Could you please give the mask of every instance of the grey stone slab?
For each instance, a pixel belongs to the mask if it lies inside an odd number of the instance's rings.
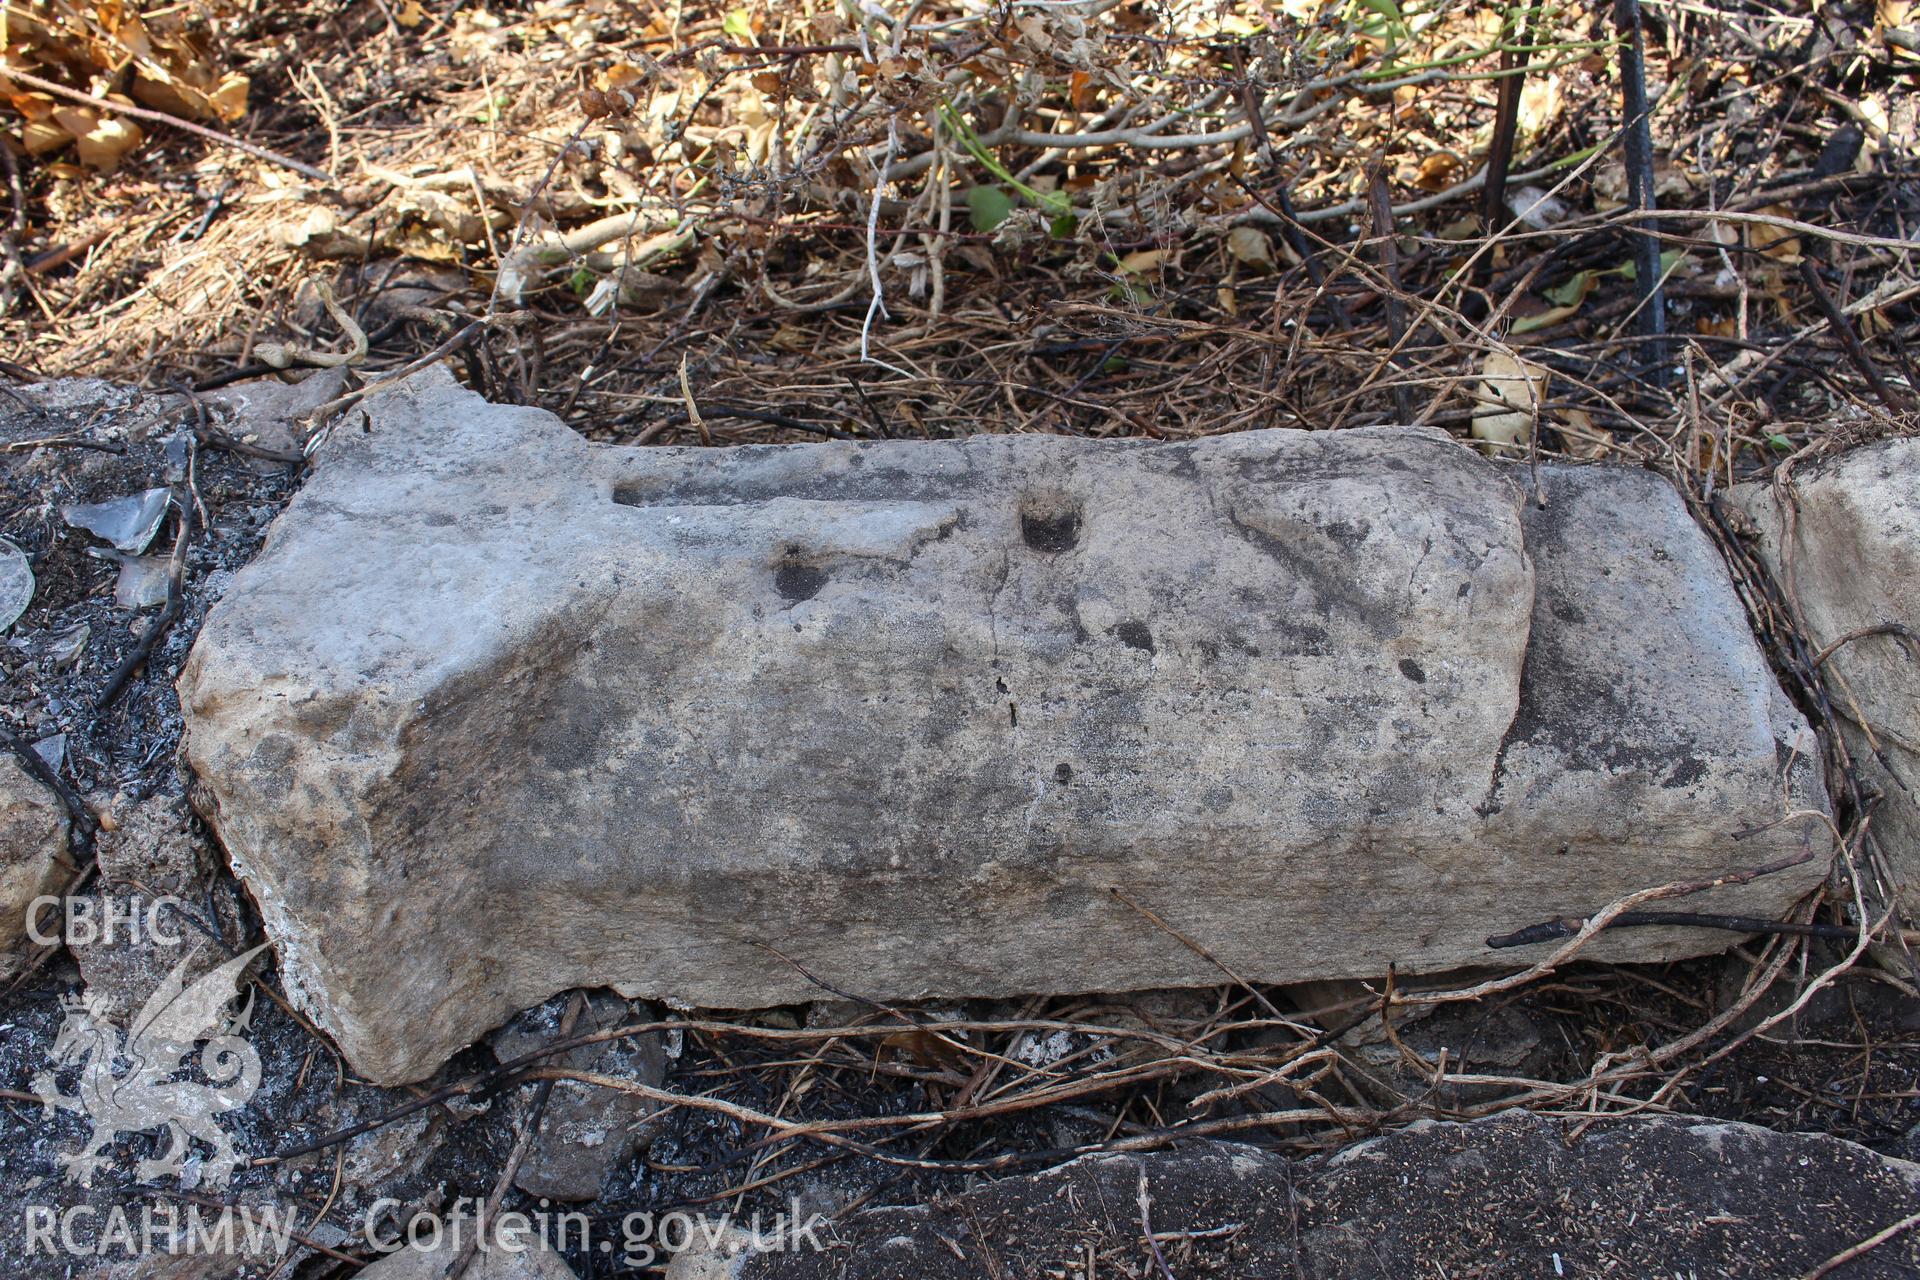
[[[1836,646],[1825,664],[1843,734],[1865,784],[1881,796],[1872,820],[1876,843],[1897,888],[1910,903],[1920,880],[1920,684],[1920,574],[1920,439],[1884,441],[1793,469],[1780,485],[1739,485],[1734,496],[1758,527],[1760,553],[1791,599],[1816,650]],[[1886,624],[1904,627],[1905,634],[1883,631],[1848,640],[1848,636]]]
[[[372,1080],[411,1081],[512,1013],[574,986],[703,1006],[751,1007],[820,997],[798,965],[841,988],[884,999],[1211,985],[1220,971],[1127,905],[1136,901],[1251,979],[1293,981],[1491,962],[1484,938],[1667,881],[1768,863],[1803,847],[1806,823],[1732,837],[1821,799],[1810,769],[1782,776],[1805,726],[1778,694],[1707,542],[1652,478],[1554,471],[1550,511],[1526,514],[1510,473],[1433,431],[1255,432],[1176,444],[983,435],[965,441],[639,450],[590,445],[542,411],[488,405],[436,372],[371,399],[334,433],[313,476],[209,618],[181,680],[189,749],[229,855],[259,902],[296,998]],[[1689,901],[1701,910],[1780,911],[1825,874],[1818,856],[1793,871]],[[1725,947],[1727,934],[1633,929],[1600,939],[1594,955],[1657,959]]]

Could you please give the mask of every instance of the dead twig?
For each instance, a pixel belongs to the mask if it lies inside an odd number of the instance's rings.
[[[1644,215],[1656,210],[1654,159],[1644,65],[1645,55],[1639,0],[1614,0],[1614,22],[1622,37],[1619,55],[1622,84],[1625,134],[1624,149],[1630,201]],[[1650,340],[1646,361],[1655,386],[1664,386],[1668,377],[1664,336],[1666,325],[1657,223],[1634,237],[1635,281],[1641,303],[1638,312],[1639,333]]]
[[[1799,272],[1829,325],[1841,342],[1848,357],[1874,392],[1889,411],[1898,415],[1913,406],[1905,395],[1897,395],[1881,375],[1865,349],[1852,325],[1822,281],[1811,259],[1803,256],[1799,264]]]
[[[1835,1255],[1806,1273],[1802,1280],[1820,1280],[1850,1262],[1857,1260],[1920,1223],[1920,1212],[1915,1212],[1893,1223]]]
[[[1755,935],[1785,935],[1849,941],[1857,936],[1857,929],[1845,926],[1772,920],[1748,916],[1681,912],[1651,912],[1629,911],[1608,920],[1603,928],[1608,930],[1657,926],[1706,928]],[[1556,940],[1576,935],[1586,922],[1576,918],[1559,918],[1485,940],[1488,948],[1503,949]]]
[[[1151,1202],[1149,1192],[1147,1171],[1143,1164],[1139,1171],[1137,1201],[1142,1233],[1163,1280],[1175,1280],[1151,1224],[1150,1215]]]

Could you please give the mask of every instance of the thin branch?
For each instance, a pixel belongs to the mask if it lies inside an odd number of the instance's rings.
[[[83,92],[14,68],[7,68],[0,76],[0,80],[11,79],[41,91],[101,110],[175,128],[331,185],[337,181],[333,175],[300,161],[263,147],[164,112],[117,102]]]

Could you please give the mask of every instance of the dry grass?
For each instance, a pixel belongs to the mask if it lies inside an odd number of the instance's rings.
[[[1487,358],[1504,350],[1550,371],[1537,440],[1545,451],[1751,467],[1834,429],[1881,431],[1895,414],[1871,391],[1794,267],[1809,258],[1896,387],[1913,327],[1910,225],[1911,60],[1872,36],[1823,49],[1811,14],[1753,6],[1651,8],[1662,205],[1818,223],[1799,233],[1696,217],[1668,222],[1671,342],[1658,386],[1632,329],[1610,26],[1587,10],[1549,9],[1526,41],[1501,9],[1447,7],[1430,21],[1409,7],[1404,33],[1363,7],[1298,2],[1269,34],[1233,6],[1031,5],[981,11],[918,4],[905,21],[852,26],[830,5],[726,12],[611,4],[308,13],[291,4],[219,7],[203,38],[213,61],[252,79],[247,137],[335,174],[332,186],[157,126],[110,178],[70,165],[26,165],[18,293],[5,327],[15,363],[38,372],[204,380],[246,367],[263,339],[346,345],[304,281],[325,278],[377,339],[368,370],[405,362],[475,315],[491,321],[463,358],[468,375],[492,396],[546,405],[595,438],[653,441],[945,436],[984,430],[1179,437],[1273,425],[1325,429],[1415,418],[1468,435]],[[1510,187],[1552,188],[1564,216],[1540,230],[1501,215],[1488,238],[1479,204],[1504,40],[1525,76]],[[1865,131],[1861,160],[1819,168],[1821,151],[1848,124]],[[1395,205],[1390,236],[1368,211],[1375,177]],[[689,422],[678,372],[684,358],[704,433]],[[577,248],[526,261],[566,231]],[[1281,225],[1283,178],[1298,230]]]

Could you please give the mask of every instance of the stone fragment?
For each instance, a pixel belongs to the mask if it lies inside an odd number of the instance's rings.
[[[558,1253],[543,1245],[535,1232],[477,1250],[464,1273],[464,1280],[578,1280],[577,1274]],[[358,1273],[358,1280],[443,1280],[459,1256],[466,1237],[449,1227],[438,1236],[438,1248],[417,1248],[409,1244],[379,1258]],[[470,1232],[475,1229],[472,1220],[455,1220],[461,1231]]]
[[[438,371],[366,400],[203,628],[181,680],[190,758],[229,856],[261,906],[292,994],[372,1081],[414,1081],[510,1014],[577,986],[720,1008],[815,1000],[814,980],[883,1000],[1214,985],[1220,971],[1174,929],[1250,980],[1293,981],[1523,961],[1543,952],[1489,953],[1486,936],[1603,905],[1630,890],[1810,854],[1793,871],[1688,900],[1695,909],[1777,914],[1825,874],[1810,822],[1777,825],[1785,806],[1823,807],[1803,723],[1777,691],[1712,550],[1672,492],[1652,477],[1548,468],[1551,508],[1524,512],[1510,473],[1433,431],[1254,432],[1173,444],[1028,436],[704,450],[595,447],[539,410],[488,405]],[[1661,959],[1724,948],[1724,933],[1628,929],[1595,940],[1593,957]]]
[[[652,1135],[657,1107],[646,1099],[610,1088],[565,1080],[556,1082],[544,1108],[538,1133],[515,1175],[515,1185],[527,1194],[561,1202],[597,1199],[608,1172],[625,1164]],[[658,1089],[665,1082],[666,1060],[661,1036],[654,1032],[579,1047],[542,1060],[541,1064],[621,1078]],[[562,1012],[568,1000],[562,997],[518,1016],[488,1039],[498,1059],[504,1063],[534,1052],[561,1039]],[[586,1035],[649,1019],[644,1013],[636,1015],[627,1001],[603,991],[588,996],[570,1035]]]
[[[1092,1156],[1038,1174],[1004,1179],[927,1204],[861,1211],[819,1232],[824,1248],[789,1247],[741,1253],[727,1280],[974,1280],[1017,1258],[1019,1275],[1077,1274],[1090,1256],[1101,1259],[1100,1274],[1162,1274],[1144,1243],[1138,1199],[1144,1188],[1152,1230],[1174,1275],[1400,1277],[1419,1275],[1797,1277],[1920,1209],[1920,1167],[1835,1138],[1683,1117],[1599,1121],[1575,1141],[1565,1121],[1514,1111],[1471,1124],[1425,1122],[1347,1149],[1330,1160],[1291,1160],[1259,1148],[1203,1143],[1160,1154]],[[1920,1266],[1920,1237],[1898,1232],[1840,1274],[1865,1278],[1911,1276]]]
[[[29,559],[23,551],[8,539],[0,538],[0,633],[7,631],[26,609],[30,603],[36,590],[36,582]]]
[[[169,501],[169,490],[165,487],[156,487],[95,503],[65,505],[62,509],[63,519],[71,526],[85,530],[112,544],[121,552],[137,555],[145,550],[164,521]]]
[[[193,899],[203,895],[207,886],[207,870],[202,858],[200,843],[193,836],[185,803],[179,796],[155,795],[140,800],[116,815],[112,829],[103,829],[96,838],[101,878],[108,885]]]
[[[1911,913],[1920,884],[1920,440],[1902,439],[1873,444],[1793,469],[1782,490],[1764,484],[1739,485],[1734,496],[1760,530],[1759,549],[1773,575],[1797,606],[1815,653],[1834,647],[1824,666],[1836,699],[1835,712],[1860,776],[1882,795],[1871,826],[1884,859]],[[1905,631],[1855,634],[1887,623]]]
[[[664,1280],[738,1280],[748,1269],[756,1252],[754,1235],[730,1224],[712,1232],[711,1239],[696,1235],[687,1246],[669,1257],[664,1273]]]
[[[70,932],[66,944],[85,981],[88,1002],[98,1015],[125,1028],[175,970],[188,985],[243,949],[247,925],[235,913],[232,893],[215,891],[180,798],[154,794],[126,807],[96,837],[100,874],[95,891],[82,900],[89,928]]]
[[[26,771],[14,755],[0,752],[0,977],[15,971],[18,952],[28,938],[28,911],[36,898],[58,892],[74,870],[68,860],[69,817],[58,795]],[[44,933],[58,933],[57,913],[48,912],[38,923]]]
[[[375,1193],[390,1183],[418,1172],[435,1149],[429,1135],[436,1121],[429,1111],[421,1111],[392,1123],[381,1125],[353,1139],[347,1144],[342,1165],[343,1176],[353,1187]]]
[[[87,1000],[97,1016],[120,1027],[131,1026],[134,1018],[177,967],[182,983],[189,984],[211,972],[230,956],[222,947],[173,910],[169,899],[138,893],[108,894],[85,898],[87,917],[94,922],[114,922],[111,930],[103,925],[82,934],[70,934],[67,944],[85,982]]]
[[[68,1274],[71,1280],[228,1280],[241,1274],[251,1260],[240,1252],[197,1252],[177,1255],[144,1255],[138,1258],[103,1261],[86,1270]]]
[[[1530,1276],[1799,1276],[1920,1208],[1920,1167],[1832,1138],[1687,1117],[1602,1121],[1571,1143],[1564,1120],[1509,1112],[1469,1126],[1424,1122],[1338,1153],[1329,1161],[1295,1161],[1259,1148],[1204,1143],[1153,1155],[1099,1155],[920,1205],[869,1209],[816,1231],[826,1246],[738,1252],[727,1280],[971,1280],[976,1276],[1070,1274],[1096,1256],[1099,1274],[1161,1274],[1141,1237],[1139,1192],[1170,1271],[1179,1276]],[[1899,1233],[1841,1274],[1866,1278],[1910,1276],[1920,1264],[1920,1242]]]
[[[248,469],[264,475],[287,465],[270,455],[299,455],[308,428],[302,419],[346,389],[346,368],[318,369],[297,382],[286,382],[275,376],[246,381],[208,393],[207,399],[225,413],[219,427],[241,445],[260,452],[243,454]]]

